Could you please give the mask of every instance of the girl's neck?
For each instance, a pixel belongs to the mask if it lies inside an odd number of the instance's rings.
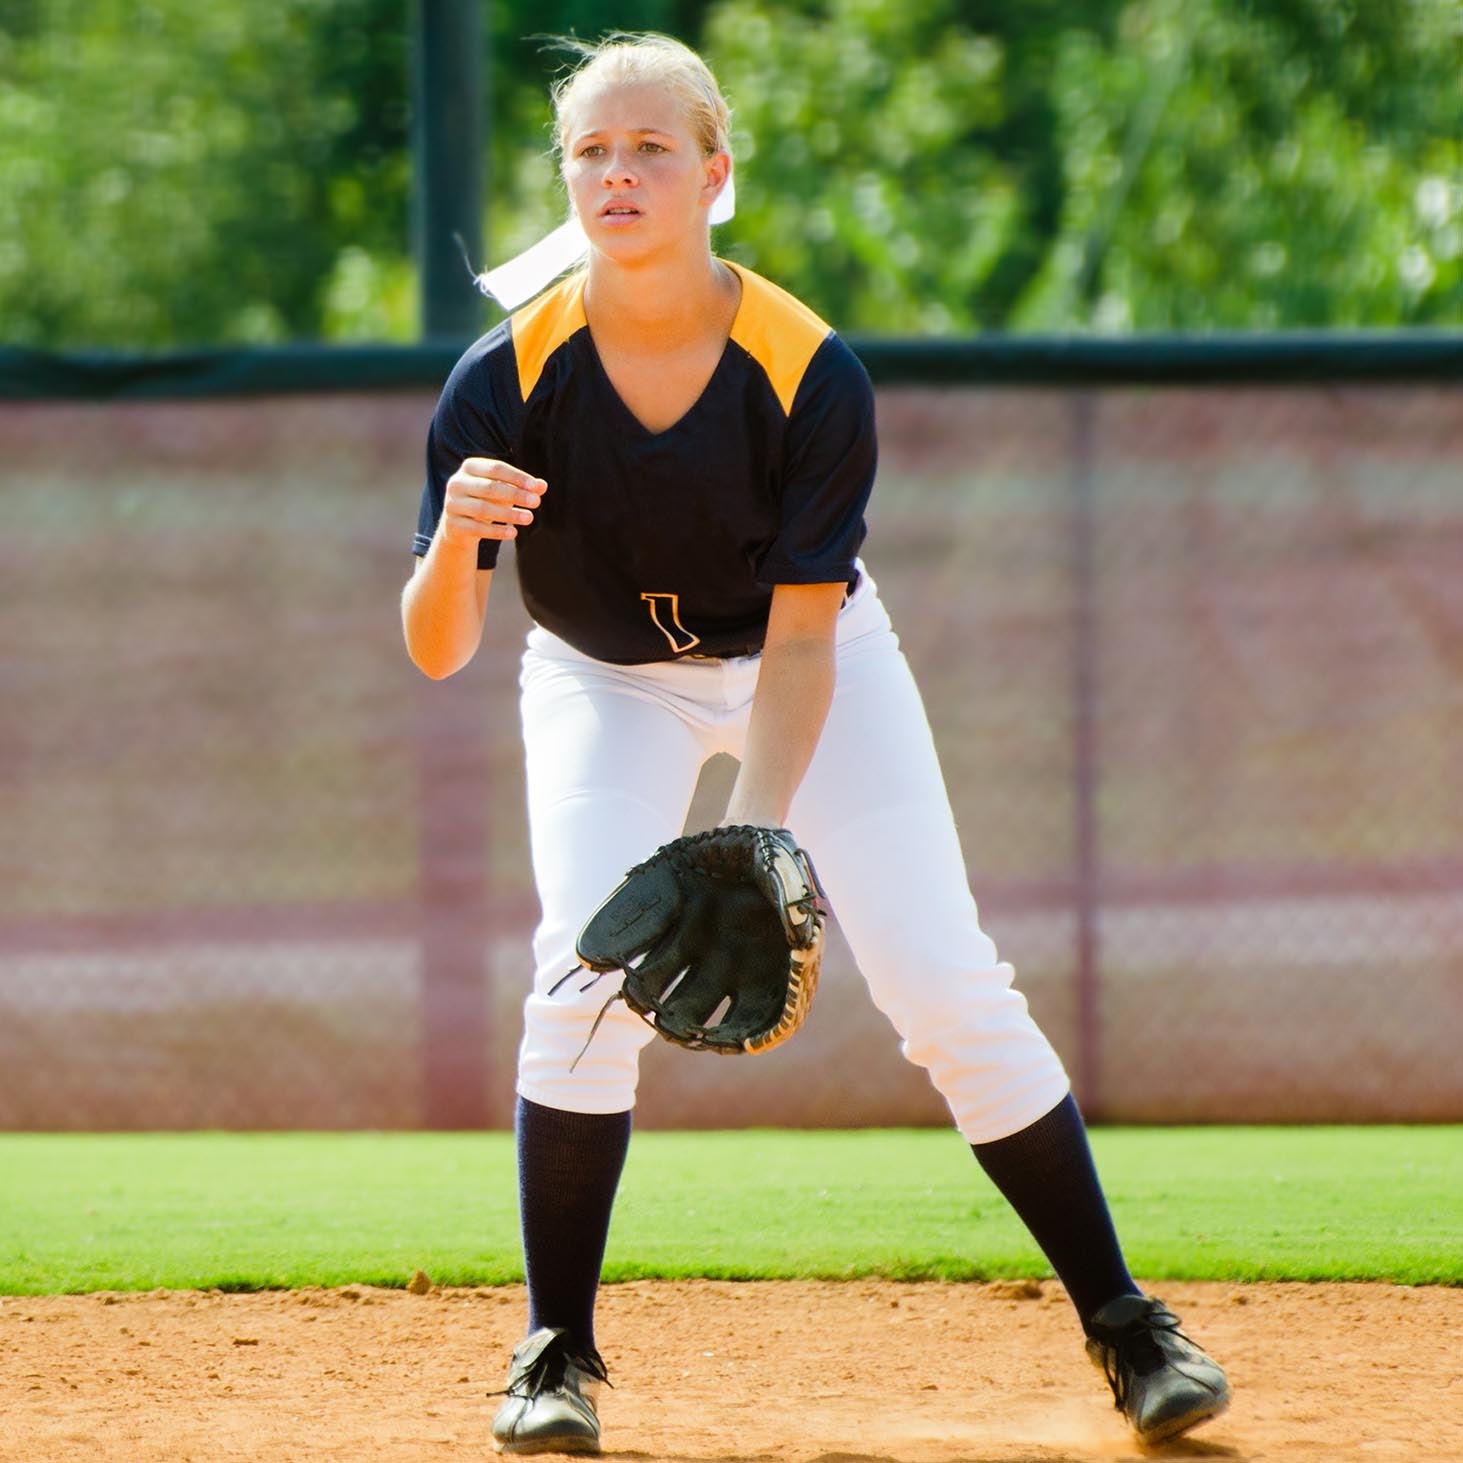
[[[677,260],[625,266],[591,253],[584,299],[586,315],[597,343],[625,350],[664,350],[693,345],[715,334],[723,339],[729,334],[740,298],[741,282],[735,272],[706,253],[689,261]]]

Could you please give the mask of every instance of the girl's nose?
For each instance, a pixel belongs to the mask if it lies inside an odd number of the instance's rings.
[[[627,156],[615,155],[607,161],[604,173],[604,182],[607,187],[623,184],[633,184],[637,178],[631,159]]]

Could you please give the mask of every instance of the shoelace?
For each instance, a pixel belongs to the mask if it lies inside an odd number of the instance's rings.
[[[531,1400],[547,1391],[560,1390],[564,1386],[567,1365],[571,1362],[581,1371],[593,1379],[611,1387],[604,1362],[596,1350],[572,1350],[558,1339],[550,1343],[528,1369],[512,1378],[505,1389],[488,1392],[488,1396],[508,1396]]]
[[[1153,1333],[1163,1331],[1178,1337],[1192,1345],[1196,1344],[1179,1329],[1179,1319],[1170,1314],[1162,1316],[1146,1316],[1132,1322],[1126,1333],[1110,1341],[1104,1341],[1103,1360],[1104,1374],[1114,1395],[1116,1410],[1125,1410],[1131,1393],[1129,1375],[1148,1375],[1167,1364],[1168,1360]]]

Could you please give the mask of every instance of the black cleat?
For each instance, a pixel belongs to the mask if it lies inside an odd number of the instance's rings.
[[[513,1352],[506,1387],[500,1395],[506,1397],[493,1422],[494,1451],[509,1454],[566,1453],[600,1454],[600,1426],[594,1398],[600,1384],[608,1381],[605,1365],[595,1349],[579,1345],[561,1328],[542,1328],[525,1339]]]
[[[1171,1439],[1226,1410],[1231,1393],[1223,1369],[1178,1329],[1180,1321],[1159,1299],[1127,1294],[1107,1304],[1086,1322],[1088,1356],[1102,1369],[1112,1389],[1116,1408],[1124,1413],[1142,1443],[1156,1443]]]

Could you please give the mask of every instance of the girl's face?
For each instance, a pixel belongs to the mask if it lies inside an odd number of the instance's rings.
[[[706,237],[708,211],[730,172],[730,157],[724,151],[707,157],[676,100],[655,86],[640,84],[605,84],[576,99],[567,119],[563,171],[570,198],[593,247],[627,263]]]

